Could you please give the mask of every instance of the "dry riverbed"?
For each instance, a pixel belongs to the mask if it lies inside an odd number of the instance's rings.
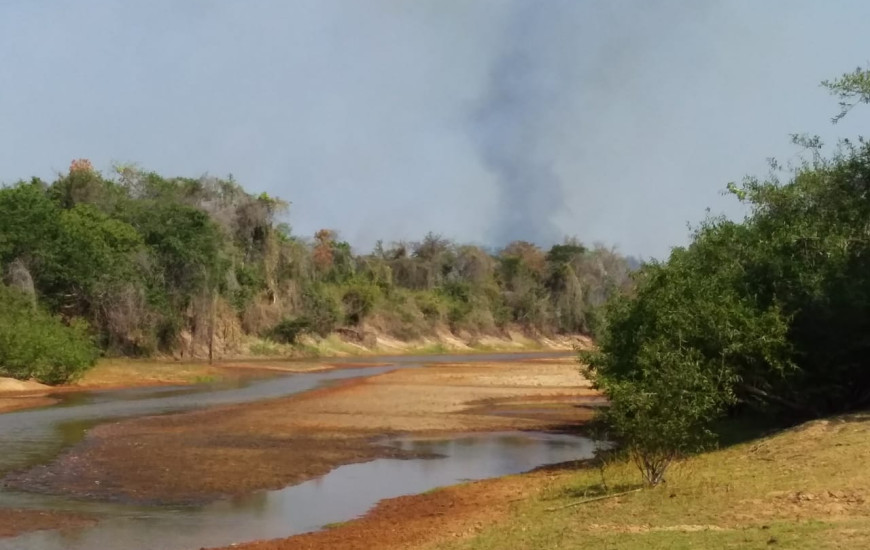
[[[92,499],[155,503],[179,503],[198,502],[246,494],[259,489],[275,489],[323,475],[336,466],[378,458],[408,456],[405,451],[377,444],[384,437],[398,434],[417,436],[500,430],[555,430],[572,428],[589,418],[600,399],[578,372],[575,361],[568,359],[432,365],[424,368],[404,368],[367,378],[350,380],[288,398],[162,416],[139,418],[97,426],[79,443],[48,464],[7,475],[4,483],[13,488]],[[0,510],[0,523],[5,522],[5,513]]]

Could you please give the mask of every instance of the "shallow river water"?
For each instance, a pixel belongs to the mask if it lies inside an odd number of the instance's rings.
[[[71,499],[0,490],[0,507],[70,510],[96,514],[98,524],[66,533],[43,531],[0,540],[0,549],[32,549],[36,550],[114,548],[129,550],[183,550],[299,534],[362,515],[380,499],[423,492],[440,486],[522,472],[543,465],[589,457],[595,449],[592,441],[581,437],[555,434],[509,432],[458,436],[439,439],[393,439],[382,443],[428,454],[438,454],[440,458],[384,459],[338,467],[322,477],[276,491],[260,491],[245,497],[198,506],[152,507],[76,501]],[[0,414],[1,472],[49,460],[64,448],[80,440],[90,426],[121,418],[160,414],[233,403],[247,402],[303,392],[334,380],[378,374],[395,368],[442,361],[472,360],[495,361],[507,357],[498,355],[388,358],[392,366],[355,368],[313,373],[285,375],[245,382],[231,388],[224,385],[89,392],[66,397],[63,403],[42,409]]]

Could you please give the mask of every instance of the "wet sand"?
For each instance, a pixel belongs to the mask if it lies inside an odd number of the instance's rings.
[[[275,489],[320,476],[341,465],[387,457],[398,458],[416,456],[397,448],[378,444],[384,437],[400,435],[422,436],[454,433],[511,430],[571,430],[589,419],[601,398],[580,375],[576,363],[571,359],[535,360],[435,365],[422,368],[404,368],[366,378],[347,380],[291,397],[184,413],[133,419],[102,425],[89,431],[86,438],[49,463],[8,475],[4,481],[9,488],[89,499],[156,504],[196,503],[248,494],[259,489]],[[7,512],[0,511],[0,523]]]
[[[579,406],[596,396],[570,359],[551,362],[472,363],[399,370],[367,378],[353,380],[288,398],[186,413],[128,420],[96,427],[83,440],[51,463],[8,475],[5,481],[10,488],[85,498],[150,503],[190,503],[240,495],[259,489],[275,489],[321,475],[339,465],[386,457],[403,457],[400,450],[375,444],[377,438],[399,434],[427,434],[524,429],[544,430],[578,424],[589,417],[592,409]],[[545,414],[538,412],[542,402],[553,402]],[[500,414],[518,408],[521,414]],[[533,407],[527,415],[521,412],[526,406]]]
[[[52,529],[67,530],[82,527],[95,523],[95,519],[87,515],[55,511],[16,509],[0,509],[0,538],[11,537],[27,532]]]

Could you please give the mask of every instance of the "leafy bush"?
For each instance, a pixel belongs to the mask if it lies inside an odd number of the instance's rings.
[[[372,328],[379,330],[399,339],[412,340],[420,337],[429,332],[439,319],[437,311],[434,318],[429,318],[422,312],[419,303],[420,298],[429,305],[433,293],[429,291],[413,291],[401,288],[395,288],[385,299],[380,301],[376,310],[371,317]],[[435,297],[431,303],[433,308],[437,307],[438,301]]]
[[[252,302],[254,297],[264,288],[264,283],[262,279],[262,275],[256,270],[254,266],[244,265],[235,266],[233,274],[237,286],[231,290],[231,302],[238,311],[243,311],[246,306]]]
[[[447,314],[447,307],[446,300],[439,294],[433,291],[416,291],[413,296],[413,300],[416,306],[425,318],[432,323],[437,323],[443,321]]]
[[[355,281],[344,288],[342,298],[342,303],[344,311],[344,316],[347,322],[355,325],[360,323],[373,312],[382,290],[376,285],[371,283],[360,281]]]
[[[616,436],[632,451],[649,484],[659,483],[669,462],[681,454],[702,448],[709,439],[711,426],[725,412],[736,414],[748,409],[788,421],[865,408],[870,404],[870,255],[870,142],[844,143],[832,159],[821,158],[818,140],[796,138],[797,143],[814,148],[812,162],[806,162],[790,173],[788,182],[780,181],[776,164],[767,182],[748,177],[742,186],[730,184],[728,190],[750,208],[743,223],[708,218],[697,230],[689,247],[674,249],[667,262],[644,265],[637,274],[634,296],[615,300],[607,306],[597,352],[583,354],[594,382],[610,397],[611,406],[605,417]]]
[[[0,303],[4,304],[0,312],[0,373],[20,379],[34,378],[43,383],[58,384],[73,380],[94,364],[99,354],[89,335],[87,323],[81,320],[75,320],[67,326],[58,319],[34,307],[27,297],[15,290],[0,286]]]
[[[680,456],[702,450],[713,441],[712,422],[733,399],[717,380],[709,376],[702,357],[696,350],[673,348],[667,343],[646,345],[639,358],[636,372],[629,378],[617,378],[592,372],[591,376],[612,401],[603,414],[603,419],[612,431],[610,435],[627,449],[647,484],[653,486],[661,483],[671,462]],[[597,363],[594,357],[587,357],[593,365]]]
[[[286,344],[295,344],[299,336],[300,336],[311,329],[311,321],[307,318],[302,317],[293,319],[284,319],[269,331],[269,336],[275,341]]]
[[[666,264],[649,263],[637,273],[635,295],[614,299],[605,310],[606,324],[599,337],[597,352],[583,354],[593,380],[609,397],[612,405],[606,415],[614,434],[631,450],[648,484],[659,484],[669,463],[678,456],[700,450],[708,443],[711,427],[732,404],[744,403],[748,388],[767,388],[788,376],[793,369],[788,332],[788,318],[776,303],[759,303],[757,293],[746,292],[745,267],[741,262],[742,231],[736,225],[715,221],[701,229],[689,249],[676,249]]]
[[[325,337],[343,323],[343,311],[341,299],[335,287],[320,283],[316,283],[311,285],[303,291],[303,300],[305,315],[310,322],[311,331]]]

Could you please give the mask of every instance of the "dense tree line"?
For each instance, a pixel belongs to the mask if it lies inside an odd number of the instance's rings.
[[[632,450],[648,482],[657,484],[671,460],[680,454],[701,448],[712,441],[714,423],[723,416],[755,411],[767,416],[793,420],[870,407],[870,143],[843,141],[830,159],[823,156],[818,138],[795,137],[796,143],[809,149],[808,160],[787,171],[773,162],[770,178],[747,178],[742,185],[729,184],[729,192],[750,210],[742,222],[713,217],[699,225],[689,246],[675,248],[667,261],[649,263],[636,272],[634,293],[616,298],[607,307],[607,324],[599,335],[599,349],[585,356],[598,385],[609,395],[612,404],[605,416],[613,432]],[[840,119],[854,104],[870,101],[870,73],[860,70],[828,84],[842,99]]]
[[[629,264],[621,256],[600,246],[589,248],[572,239],[546,250],[527,242],[515,242],[498,251],[454,243],[431,233],[418,242],[379,243],[371,253],[358,254],[332,230],[321,230],[310,239],[294,235],[282,219],[289,205],[273,196],[250,194],[231,178],[167,178],[130,167],[118,167],[112,177],[104,177],[85,160],[73,161],[69,171],[50,184],[37,179],[0,188],[0,268],[5,286],[4,301],[15,292],[31,297],[32,309],[8,308],[8,316],[39,315],[69,338],[87,336],[102,353],[142,356],[160,352],[201,353],[203,343],[213,336],[215,319],[239,333],[293,343],[302,332],[324,335],[347,327],[358,333],[373,329],[405,340],[443,330],[472,334],[494,333],[512,325],[536,333],[587,333],[597,321],[597,308],[628,283]],[[16,338],[15,322],[0,326],[0,346]],[[0,367],[13,374],[24,373],[11,367],[0,349]]]

